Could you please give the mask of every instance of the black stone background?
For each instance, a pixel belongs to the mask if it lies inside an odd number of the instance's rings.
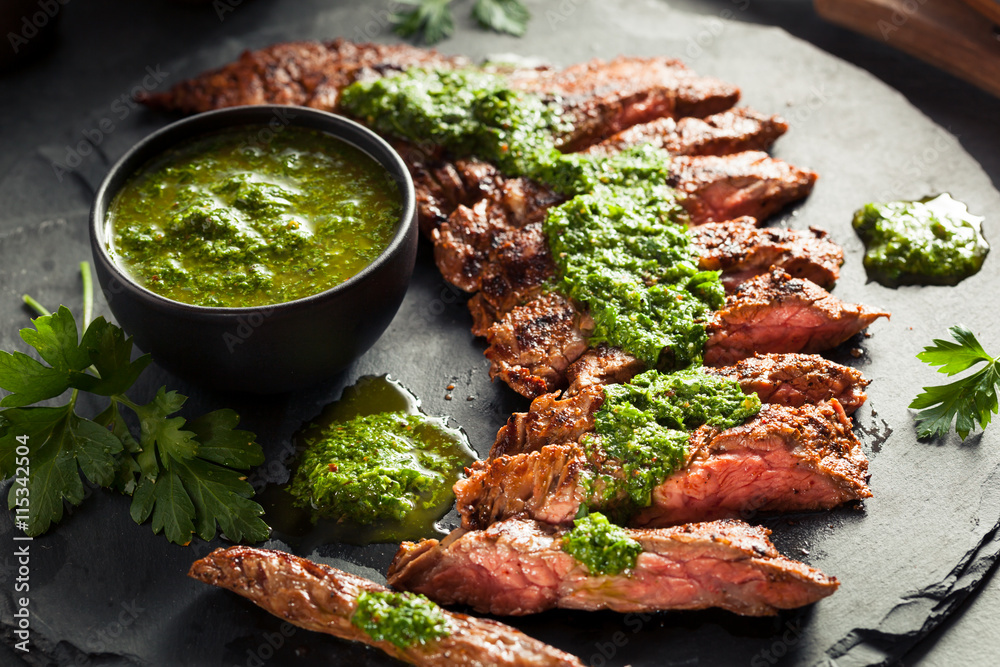
[[[982,273],[954,288],[885,288],[865,282],[860,243],[849,228],[850,213],[863,202],[948,191],[987,217],[986,236],[995,237],[1000,163],[999,102],[888,47],[820,23],[805,2],[750,0],[663,3],[650,0],[529,2],[536,17],[522,40],[472,30],[460,3],[460,32],[441,49],[473,56],[512,52],[567,64],[596,56],[668,54],[684,58],[695,70],[740,84],[746,105],[788,116],[793,128],[777,145],[775,155],[818,170],[822,178],[810,199],[772,224],[826,227],[848,253],[837,296],[887,307],[895,315],[831,356],[861,368],[872,381],[869,404],[857,415],[858,432],[871,456],[873,498],[863,508],[794,517],[764,518],[780,550],[842,579],[841,591],[811,608],[770,619],[744,619],[720,612],[664,613],[647,617],[555,612],[513,621],[515,625],[596,665],[696,665],[781,664],[993,664],[1000,648],[992,622],[1000,602],[991,579],[998,550],[1000,435],[993,431],[960,442],[917,442],[906,405],[921,385],[939,381],[913,354],[956,322],[969,324],[989,349],[1000,349],[996,328],[996,258],[989,259]],[[28,321],[18,296],[29,291],[44,303],[79,307],[77,262],[89,258],[85,224],[91,194],[107,167],[137,139],[170,119],[116,103],[154,71],[168,74],[156,89],[232,59],[242,50],[285,39],[334,37],[396,39],[384,26],[382,2],[363,5],[313,0],[230,0],[200,4],[99,0],[63,6],[50,51],[0,81],[0,349],[20,349],[16,331]],[[25,655],[10,650],[15,546],[10,514],[0,512],[1,663],[101,665],[344,665],[392,663],[376,651],[289,627],[230,594],[208,588],[183,576],[191,561],[222,542],[176,547],[128,519],[127,500],[98,490],[54,530],[31,544],[32,653]],[[450,415],[483,454],[504,417],[527,402],[488,380],[481,342],[472,339],[462,298],[440,280],[425,244],[409,294],[392,326],[376,347],[338,378],[307,391],[268,399],[209,394],[152,366],[135,392],[142,399],[162,383],[191,396],[191,414],[222,406],[237,407],[270,456],[253,481],[282,481],[290,434],[360,375],[389,373],[416,393],[429,413]],[[328,546],[313,557],[379,579],[395,548],[387,545],[364,548]],[[53,168],[86,136],[101,136],[99,151],[61,177]],[[847,354],[852,345],[864,350],[859,360]]]

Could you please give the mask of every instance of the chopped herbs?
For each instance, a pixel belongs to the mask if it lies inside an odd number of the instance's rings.
[[[612,523],[601,513],[595,512],[574,520],[574,528],[564,535],[562,541],[562,549],[584,565],[591,575],[616,575],[634,569],[639,555],[644,551],[640,543],[629,536],[626,530]]]
[[[415,644],[426,644],[450,634],[448,619],[442,609],[423,595],[410,593],[378,592],[365,591],[358,596],[356,610],[351,619],[352,624],[365,632],[375,641],[387,641],[401,649],[405,649]]]
[[[934,339],[932,345],[924,348],[916,357],[931,366],[938,366],[938,372],[953,376],[981,363],[985,365],[967,376],[945,385],[926,387],[910,404],[909,408],[919,410],[916,416],[919,437],[943,437],[951,430],[953,422],[955,431],[964,440],[977,424],[984,430],[998,411],[998,398],[997,393],[1000,388],[1000,357],[993,357],[987,353],[971,331],[962,325],[956,325],[949,330],[956,342]]]

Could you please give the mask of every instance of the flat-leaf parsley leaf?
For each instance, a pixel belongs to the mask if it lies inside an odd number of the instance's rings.
[[[984,430],[998,410],[998,399],[997,392],[1000,387],[1000,357],[993,357],[987,353],[971,331],[960,324],[949,329],[956,342],[934,338],[933,345],[924,348],[917,358],[932,366],[938,366],[938,372],[952,376],[984,362],[983,367],[965,377],[945,385],[925,387],[908,407],[919,410],[916,416],[918,434],[921,438],[946,435],[954,424],[955,431],[964,440],[977,424]]]

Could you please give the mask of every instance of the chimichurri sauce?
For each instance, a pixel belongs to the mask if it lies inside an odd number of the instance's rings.
[[[110,251],[116,262],[143,286],[163,296],[199,306],[252,307],[295,300],[333,288],[365,268],[386,249],[398,227],[402,204],[397,185],[387,171],[366,153],[328,134],[294,126],[284,127],[265,143],[257,139],[263,126],[246,126],[191,139],[140,168],[114,199],[108,211]]]
[[[687,217],[676,192],[667,186],[671,157],[667,151],[648,145],[635,146],[613,156],[561,153],[558,145],[569,129],[558,101],[511,89],[502,76],[476,71],[433,71],[413,69],[401,74],[353,84],[343,91],[342,106],[381,132],[401,137],[416,143],[443,146],[459,155],[473,155],[493,162],[508,175],[530,177],[573,199],[549,210],[544,228],[557,265],[560,291],[584,303],[597,323],[589,341],[594,344],[606,341],[629,352],[653,366],[668,370],[699,364],[706,337],[705,322],[709,311],[723,305],[723,289],[716,272],[698,272],[684,224]]]
[[[351,618],[351,623],[362,630],[376,641],[387,641],[401,649],[406,649],[415,644],[428,644],[451,633],[449,620],[440,606],[422,595],[408,592],[399,593],[388,591],[371,592],[365,591],[358,596],[357,607]]]
[[[615,575],[633,570],[643,549],[642,544],[631,538],[624,529],[612,523],[601,513],[595,512],[574,520],[574,528],[563,536],[562,549],[584,565],[591,575]]]
[[[446,424],[446,419],[427,416],[419,411],[419,402],[400,385],[384,376],[362,378],[295,437],[299,451],[289,485],[280,490],[268,489],[260,500],[277,537],[304,542],[303,549],[330,541],[363,544],[421,538],[438,534],[435,524],[451,507],[455,498],[451,489],[464,468],[476,459],[463,432]]]
[[[855,213],[853,226],[866,245],[864,264],[871,279],[890,287],[908,284],[939,285],[953,285],[979,271],[990,249],[980,230],[983,218],[969,214],[966,205],[945,194],[936,197],[910,202],[904,201],[868,204]]]

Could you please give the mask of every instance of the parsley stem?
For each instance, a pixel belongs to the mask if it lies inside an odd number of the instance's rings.
[[[51,312],[49,311],[30,295],[24,294],[22,298],[25,304],[26,304],[41,316],[50,316]]]
[[[85,261],[81,261],[80,268],[82,281],[83,301],[83,309],[82,327],[85,331],[91,320],[93,308],[93,291],[92,278],[89,263]]]

